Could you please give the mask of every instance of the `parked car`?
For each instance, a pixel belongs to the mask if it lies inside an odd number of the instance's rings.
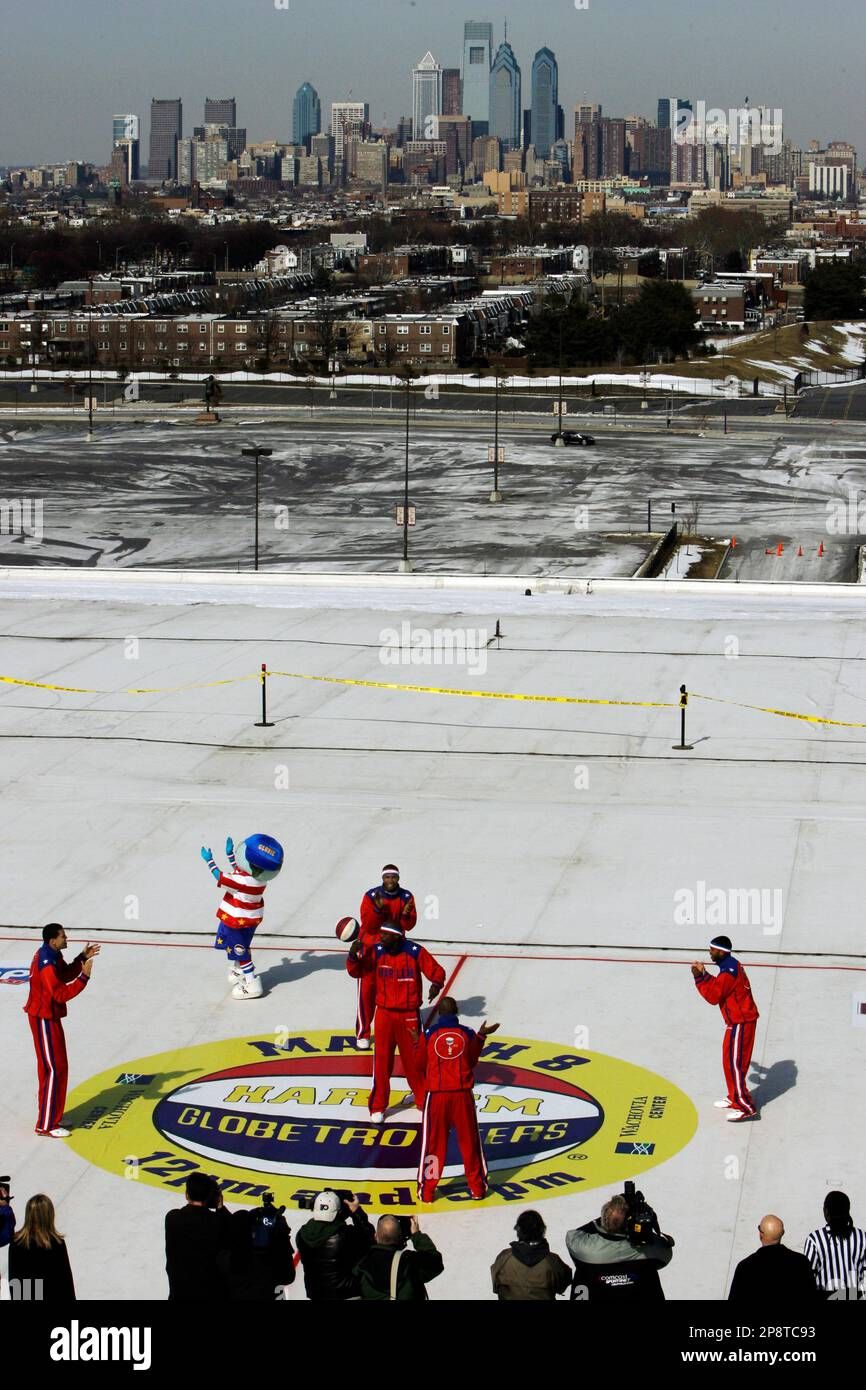
[[[565,430],[561,432],[557,431],[551,435],[551,444],[563,446],[585,446],[594,445],[596,441],[594,437],[588,434],[569,430]]]

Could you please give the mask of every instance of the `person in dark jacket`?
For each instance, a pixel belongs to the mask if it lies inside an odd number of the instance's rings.
[[[491,1269],[493,1289],[500,1301],[551,1301],[569,1289],[572,1281],[572,1271],[559,1256],[551,1252],[545,1237],[546,1227],[538,1212],[530,1210],[522,1213],[518,1218],[515,1227],[517,1239],[498,1255]]]
[[[421,1232],[417,1218],[412,1216],[410,1224],[412,1250],[407,1249],[400,1224],[394,1216],[384,1216],[379,1219],[376,1229],[376,1243],[356,1267],[355,1272],[360,1281],[362,1300],[389,1301],[393,1299],[405,1301],[425,1301],[428,1297],[425,1285],[444,1271],[444,1261],[430,1238]]]
[[[42,1302],[70,1302],[76,1299],[73,1279],[66,1245],[63,1236],[56,1230],[54,1205],[45,1194],[36,1194],[27,1200],[23,1227],[14,1234],[9,1250],[9,1281],[17,1281],[16,1296]],[[22,1281],[32,1281],[25,1291]]]
[[[186,1187],[187,1206],[167,1212],[165,1220],[166,1272],[168,1277],[170,1301],[211,1301],[217,1296],[229,1297],[228,1274],[231,1240],[231,1218],[223,1205],[222,1195],[213,1179],[202,1173],[190,1174]]]
[[[360,1282],[354,1271],[355,1266],[373,1243],[374,1233],[372,1225],[357,1198],[342,1199],[332,1189],[326,1189],[315,1198],[312,1217],[297,1231],[297,1246],[303,1268],[306,1294],[310,1301],[333,1301],[356,1300],[360,1298]]]
[[[12,1198],[9,1185],[9,1179],[4,1176],[0,1181],[0,1249],[9,1245],[12,1239],[16,1224],[15,1215],[11,1205]]]
[[[728,1300],[755,1308],[768,1302],[786,1301],[792,1307],[819,1301],[819,1294],[808,1258],[782,1244],[784,1225],[781,1219],[774,1215],[766,1215],[758,1226],[761,1248],[741,1261],[735,1269]]]
[[[670,1262],[674,1245],[673,1237],[653,1233],[647,1243],[639,1244],[629,1239],[627,1228],[629,1208],[624,1195],[615,1195],[603,1206],[599,1219],[566,1234],[566,1246],[576,1268],[571,1298],[592,1302],[632,1300],[647,1302],[664,1301],[664,1294],[658,1271]]]
[[[267,1194],[260,1207],[239,1209],[231,1214],[231,1248],[229,1266],[230,1297],[238,1301],[273,1301],[284,1294],[284,1289],[295,1281],[294,1253],[291,1240],[291,1231],[280,1208],[275,1207],[272,1194]]]

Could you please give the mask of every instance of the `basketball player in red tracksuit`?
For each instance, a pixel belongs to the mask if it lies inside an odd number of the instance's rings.
[[[488,1035],[497,1030],[499,1024],[483,1025],[477,1034],[459,1022],[456,1002],[449,996],[440,1000],[437,1018],[425,1029],[419,1042],[418,1057],[425,1070],[427,1093],[424,1107],[418,1180],[419,1201],[432,1202],[445,1165],[447,1145],[451,1129],[455,1129],[471,1197],[482,1200],[487,1190],[487,1169],[479,1132],[473,1091],[474,1069]]]
[[[68,1067],[62,1019],[66,1016],[66,1003],[83,991],[90,977],[93,957],[99,953],[101,947],[89,944],[70,964],[64,961],[61,953],[68,943],[64,929],[60,924],[50,924],[43,929],[43,944],[33,957],[30,968],[30,991],[24,1010],[28,1015],[36,1052],[39,1087],[36,1133],[47,1137],[66,1138],[70,1131],[61,1126],[67,1091]]]
[[[722,1048],[723,1066],[728,1089],[727,1097],[715,1103],[718,1108],[730,1110],[726,1120],[736,1122],[753,1118],[757,1111],[747,1084],[747,1074],[751,1060],[759,1014],[753,998],[749,981],[744,968],[733,956],[731,939],[726,936],[716,936],[709,945],[710,958],[720,967],[718,975],[712,976],[701,962],[694,962],[691,967],[697,989],[710,1004],[719,1004],[726,1027]]]
[[[384,924],[393,923],[406,933],[416,925],[417,915],[413,894],[399,886],[399,871],[396,865],[388,864],[382,869],[382,884],[365,892],[360,908],[360,938],[363,944],[373,946],[379,941],[379,934]],[[375,1006],[375,978],[370,974],[359,978],[357,987],[356,1038],[358,1047],[363,1050],[369,1049],[371,1028]]]
[[[372,975],[375,982],[375,1043],[373,1061],[373,1086],[368,1101],[372,1122],[381,1123],[388,1107],[395,1050],[399,1052],[405,1075],[419,1109],[423,1109],[425,1100],[424,1069],[418,1057],[418,1046],[421,1028],[419,1011],[422,1000],[422,976],[431,981],[429,997],[431,1001],[440,993],[446,978],[444,969],[419,943],[407,941],[398,926],[384,925],[381,931],[381,940],[372,946],[364,945],[360,938],[351,944],[346,963],[348,972],[354,979]]]

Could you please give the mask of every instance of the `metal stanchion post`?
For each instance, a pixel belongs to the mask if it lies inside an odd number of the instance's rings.
[[[680,698],[679,703],[681,715],[681,731],[680,744],[671,746],[676,751],[692,751],[693,746],[686,743],[686,711],[688,703],[688,693],[685,685],[681,685],[680,690]]]
[[[267,668],[265,663],[262,663],[261,670],[261,694],[262,716],[261,721],[256,722],[255,727],[273,727],[272,722],[267,720]]]

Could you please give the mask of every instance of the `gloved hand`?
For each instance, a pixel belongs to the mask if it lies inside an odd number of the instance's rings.
[[[234,843],[232,837],[228,836],[226,840],[225,848],[226,854],[230,859],[234,854]]]
[[[213,859],[213,855],[210,848],[202,847],[201,850],[201,856],[205,862],[209,864]]]

